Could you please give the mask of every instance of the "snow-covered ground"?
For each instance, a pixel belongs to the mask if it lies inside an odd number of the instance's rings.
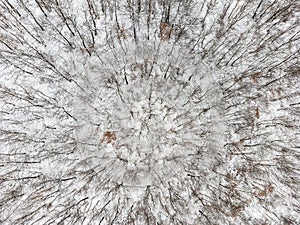
[[[159,0],[2,0],[0,7],[0,224],[158,224],[300,224],[299,201],[299,83],[299,33],[300,7],[297,1],[230,0],[226,1],[208,0],[197,1]]]

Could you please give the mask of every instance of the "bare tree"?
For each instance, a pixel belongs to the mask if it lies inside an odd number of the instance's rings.
[[[227,1],[205,0],[156,0],[2,0],[0,7],[0,224],[227,224],[299,224],[299,52],[299,30],[300,6],[297,0],[233,0]]]

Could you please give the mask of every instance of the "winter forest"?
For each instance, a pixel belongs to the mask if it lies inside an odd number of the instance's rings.
[[[244,225],[300,225],[300,1],[296,0],[0,0],[0,225],[48,225],[52,224],[87,225]]]

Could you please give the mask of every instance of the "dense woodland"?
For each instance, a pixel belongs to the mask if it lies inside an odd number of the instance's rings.
[[[0,0],[0,224],[121,224],[150,225],[243,224],[259,225],[280,224],[285,225],[300,224],[299,181],[300,68],[300,2],[295,0],[83,0]]]

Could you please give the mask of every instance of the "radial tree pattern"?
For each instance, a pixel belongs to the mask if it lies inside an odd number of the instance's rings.
[[[0,4],[0,224],[158,224],[300,224],[299,205],[299,39],[300,5],[296,0],[232,0],[228,1],[206,0],[125,0],[2,0]]]

